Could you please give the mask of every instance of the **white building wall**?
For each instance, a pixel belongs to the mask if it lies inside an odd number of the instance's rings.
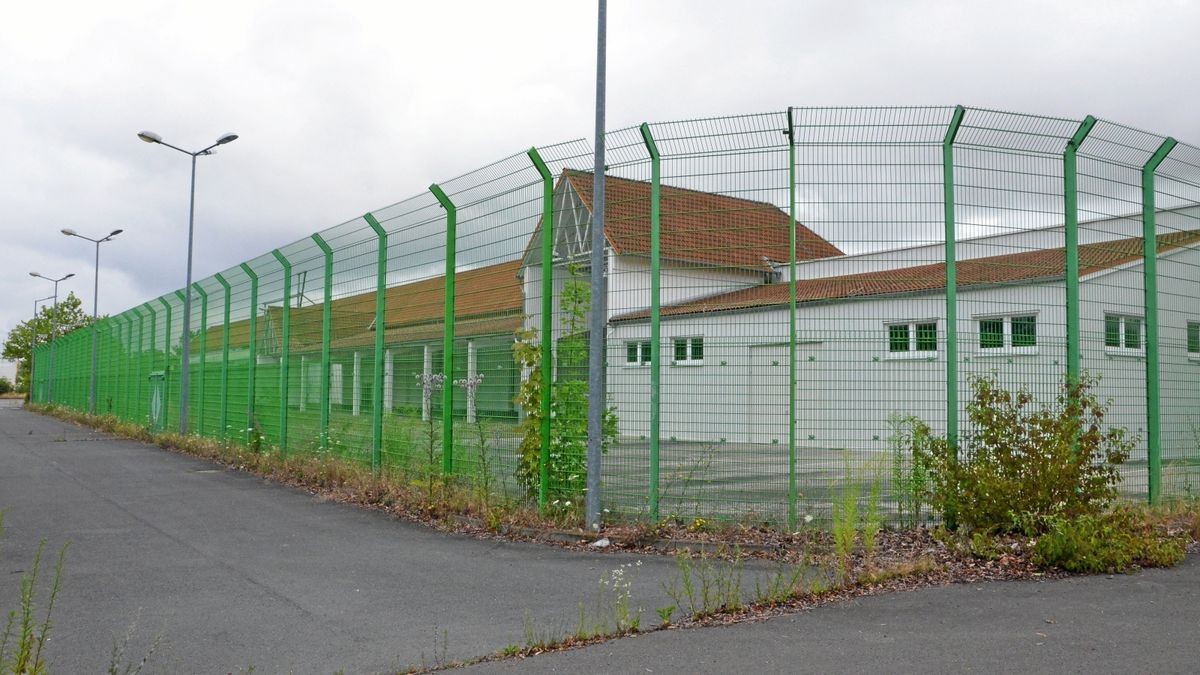
[[[945,430],[945,300],[942,294],[801,305],[798,309],[797,437],[800,447],[845,448],[851,450],[885,450],[890,414],[916,415],[942,434]],[[691,441],[771,443],[775,437],[786,447],[787,396],[769,373],[771,357],[761,358],[771,345],[779,345],[781,377],[786,378],[787,308],[781,307],[761,311],[696,315],[662,320],[662,438]],[[1049,283],[960,290],[958,303],[960,430],[969,430],[966,406],[971,400],[970,376],[995,373],[1005,387],[1027,386],[1039,401],[1051,402],[1058,393],[1066,367],[1064,283]],[[1200,251],[1185,251],[1159,258],[1164,458],[1196,452],[1195,424],[1200,429],[1200,359],[1188,359],[1184,334],[1187,320],[1200,321]],[[1107,422],[1127,427],[1142,439],[1138,452],[1145,454],[1144,356],[1118,353],[1104,347],[1104,315],[1107,310],[1142,315],[1141,264],[1086,279],[1082,292],[1083,368],[1100,379],[1095,391],[1099,399],[1115,401]],[[609,390],[623,436],[637,438],[649,433],[649,366],[625,364],[627,342],[649,340],[648,322],[619,322],[610,327]],[[978,326],[979,318],[1036,314],[1037,348],[1020,350],[980,348]],[[888,351],[888,323],[938,321],[938,352],[931,358],[898,358]],[[706,355],[702,365],[670,365],[674,337],[703,335]],[[760,393],[764,387],[780,392],[774,402]],[[779,428],[763,432],[773,419]]]

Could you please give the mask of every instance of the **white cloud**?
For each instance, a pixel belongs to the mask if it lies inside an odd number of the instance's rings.
[[[64,226],[94,235],[121,226],[128,232],[103,248],[101,312],[113,312],[182,286],[187,207],[188,158],[135,140],[135,132],[146,127],[187,148],[201,147],[230,129],[243,138],[199,162],[195,278],[200,278],[326,227],[420,192],[432,181],[453,176],[530,146],[592,135],[596,7],[590,2],[445,2],[437,3],[303,2],[218,2],[18,3],[7,7],[0,29],[0,127],[7,131],[0,159],[0,231],[7,244],[0,327],[6,333],[48,289],[24,268],[79,275],[63,286],[91,302],[91,248],[57,233]],[[646,121],[782,109],[788,105],[957,103],[1073,117],[1090,113],[1189,140],[1200,140],[1194,29],[1200,22],[1198,5],[1178,2],[882,2],[812,3],[615,0],[609,4],[609,128]]]

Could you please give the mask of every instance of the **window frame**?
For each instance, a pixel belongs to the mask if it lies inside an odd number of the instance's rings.
[[[1035,355],[1039,353],[1039,341],[1038,320],[1039,310],[1019,310],[996,313],[977,314],[971,318],[975,323],[977,339],[975,343],[975,349],[978,356],[983,357],[994,356]],[[1013,324],[1014,319],[1032,319],[1033,334],[1033,345],[1014,345],[1013,340],[1014,333]],[[995,346],[984,346],[982,326],[983,322],[999,322],[1001,326],[1000,343]]]
[[[940,353],[940,321],[936,319],[918,319],[920,320],[888,321],[884,323],[885,333],[885,358],[892,360],[928,360],[937,357]],[[920,333],[920,327],[929,326],[934,326],[934,350],[923,350],[917,348],[921,345]],[[893,338],[893,329],[903,327],[907,330],[907,349],[899,351],[892,350]]]
[[[642,339],[632,339],[624,342],[626,355],[623,363],[623,367],[630,368],[635,368],[648,366],[651,362],[652,350],[650,341]],[[630,347],[635,347],[637,351],[639,359],[632,362],[628,360],[629,352]]]
[[[1127,312],[1111,311],[1105,311],[1103,315],[1104,350],[1109,356],[1144,357],[1146,344],[1145,321],[1143,316]],[[1128,340],[1128,326],[1131,319],[1136,320],[1138,327],[1138,347],[1126,347]],[[1108,323],[1110,318],[1117,320],[1118,330],[1118,346],[1108,345]]]
[[[673,336],[671,339],[671,354],[672,358],[671,363],[672,366],[698,366],[703,365],[705,348],[704,341],[704,335],[687,335]],[[686,358],[681,360],[675,357],[681,340],[683,342],[685,350]],[[697,344],[699,345],[699,359],[695,356]]]
[[[1185,322],[1185,351],[1189,360],[1196,361],[1200,361],[1200,320],[1190,320]]]

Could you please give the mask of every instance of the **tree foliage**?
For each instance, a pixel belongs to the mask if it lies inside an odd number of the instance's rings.
[[[958,522],[972,529],[999,532],[1043,529],[1048,519],[1097,515],[1116,498],[1120,476],[1119,469],[1137,442],[1125,428],[1105,423],[1109,404],[1099,401],[1092,390],[1095,381],[1086,376],[1076,383],[1066,382],[1052,405],[1038,404],[1027,390],[1008,391],[1000,386],[994,376],[973,377],[974,396],[967,408],[971,427],[957,456],[943,438],[920,449],[929,455],[919,460],[929,468],[932,504],[946,515],[956,511]]]
[[[72,291],[56,305],[42,306],[36,316],[26,320],[11,329],[3,345],[2,358],[18,363],[16,388],[20,391],[28,391],[29,362],[31,347],[35,344],[42,345],[48,342],[52,334],[60,336],[92,323],[92,318],[84,311],[81,300]]]
[[[560,295],[560,309],[564,322],[565,336],[559,340],[555,351],[557,371],[551,399],[551,433],[548,464],[549,483],[547,492],[550,499],[576,503],[586,492],[587,413],[588,407],[586,310],[590,305],[590,288],[574,266],[569,266],[569,276]],[[538,333],[535,329],[520,330],[513,348],[515,361],[528,376],[520,387],[515,402],[523,409],[524,417],[519,427],[522,436],[516,477],[531,498],[537,495],[540,482],[540,467],[543,384]],[[606,408],[602,425],[602,450],[606,451],[616,437],[617,419],[614,409]]]

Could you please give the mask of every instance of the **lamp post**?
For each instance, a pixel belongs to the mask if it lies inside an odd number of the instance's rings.
[[[99,256],[100,244],[108,241],[124,231],[120,229],[116,229],[106,236],[100,239],[95,239],[81,235],[69,228],[65,228],[60,231],[65,235],[80,238],[95,244],[95,263],[92,326],[92,349],[91,370],[89,394],[89,413],[96,415],[97,383],[98,355],[98,336],[97,325]]]
[[[232,133],[227,133],[219,137],[216,142],[201,150],[191,152],[165,142],[159,134],[149,131],[141,131],[136,135],[144,142],[161,145],[191,156],[191,180],[186,271],[186,279],[183,291],[184,303],[181,349],[181,358],[182,362],[180,384],[181,385],[179,431],[182,435],[187,433],[188,421],[190,351],[190,331],[192,280],[192,271],[196,159],[200,156],[210,155],[217,146],[227,144],[237,139],[239,135]]]
[[[28,389],[27,395],[31,401],[33,396],[34,372],[33,356],[38,336],[36,323],[39,304],[54,299],[54,296],[46,296],[48,297],[34,300],[34,308],[33,319],[30,324],[31,333],[29,362]]]
[[[54,314],[52,309],[50,318],[51,322],[49,365],[50,373],[47,379],[47,398],[48,402],[53,403],[53,377],[54,357],[56,349],[54,341],[56,334],[56,322]],[[45,276],[37,272],[29,272],[31,276],[43,279],[54,283],[54,292],[52,296],[53,301],[52,308],[56,308],[57,304],[57,288],[59,283],[74,276],[73,272],[57,279]]]

